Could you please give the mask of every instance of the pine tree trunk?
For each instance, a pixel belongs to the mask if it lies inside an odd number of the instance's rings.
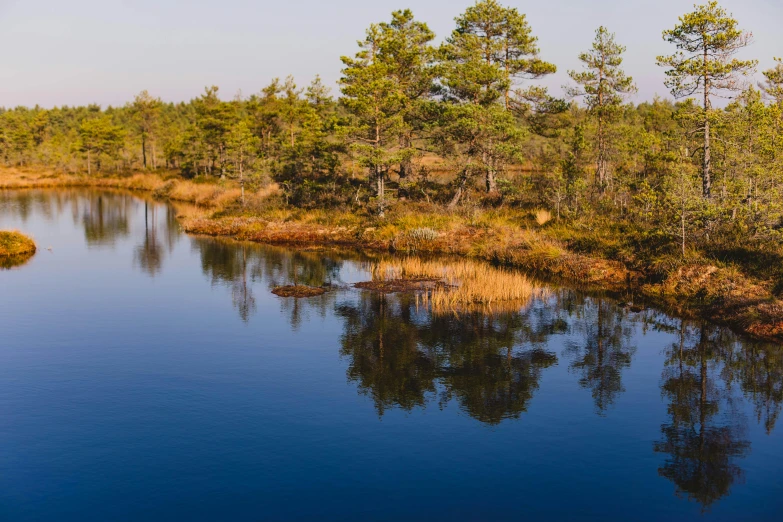
[[[709,114],[710,104],[709,96],[710,82],[706,72],[708,65],[708,50],[706,45],[703,56],[705,74],[704,81],[704,150],[702,179],[703,185],[703,197],[707,199],[711,198],[711,143]]]
[[[606,142],[604,132],[605,132],[603,119],[599,117],[598,124],[598,152],[596,178],[600,194],[604,193],[606,189],[607,181]]]
[[[408,177],[412,172],[412,163],[411,158],[407,157],[401,161],[399,167],[399,178],[404,179]],[[403,136],[400,141],[401,146],[403,149],[411,147],[411,139],[407,136]]]
[[[482,156],[482,160],[486,170],[486,188],[488,194],[493,194],[498,192],[497,186],[496,175],[496,170],[494,164],[489,160],[486,152],[484,152]]]
[[[456,192],[454,196],[450,202],[448,206],[449,209],[454,209],[459,202],[463,194],[467,179],[467,174],[464,169],[461,174],[460,181]]]
[[[147,168],[147,164],[146,145],[146,137],[143,133],[142,136],[142,146],[143,166],[144,170],[148,169]]]
[[[486,178],[487,192],[490,194],[494,194],[498,193],[497,183],[496,178],[496,172],[494,167],[488,167],[487,172]]]
[[[379,206],[379,216],[384,218],[385,212],[385,186],[384,182],[383,171],[376,167],[377,187],[377,195]]]
[[[703,197],[709,199],[711,196],[711,142],[709,117],[705,108],[704,137],[704,154],[702,178],[703,186]]]

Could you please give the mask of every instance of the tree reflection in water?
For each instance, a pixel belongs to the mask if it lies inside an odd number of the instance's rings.
[[[303,285],[318,286],[338,281],[342,262],[322,253],[308,252],[292,252],[286,249],[210,238],[193,238],[192,249],[199,252],[203,273],[209,277],[212,284],[228,285],[231,289],[233,303],[243,321],[247,322],[256,310],[256,299],[253,288],[254,282],[263,282],[269,292],[275,287],[296,282]],[[335,295],[328,292],[324,295],[305,300],[297,299],[280,299],[280,306],[288,316],[291,327],[295,330],[301,325],[309,311],[315,311],[321,318],[334,308]]]
[[[659,474],[675,483],[677,495],[699,502],[705,510],[716,501],[728,494],[733,483],[744,480],[744,473],[736,462],[750,451],[750,443],[745,439],[746,420],[734,406],[730,387],[721,386],[719,370],[723,358],[733,352],[733,336],[720,336],[717,328],[703,324],[693,329],[683,322],[678,333],[679,340],[668,348],[662,383],[662,395],[668,402],[669,421],[661,427],[662,439],[654,444],[654,451],[667,454],[665,462],[658,470]]]
[[[413,294],[380,294],[368,291],[332,292],[311,299],[279,299],[280,305],[294,330],[313,312],[321,316],[333,313],[344,323],[339,352],[347,363],[346,378],[371,399],[379,417],[395,407],[408,411],[435,403],[444,408],[453,401],[470,417],[491,426],[523,416],[540,387],[543,374],[563,357],[569,360],[569,370],[592,395],[596,413],[603,417],[625,391],[623,373],[630,369],[637,350],[633,341],[651,329],[676,340],[667,347],[660,391],[668,412],[652,450],[664,457],[657,473],[674,483],[677,495],[698,503],[705,509],[729,494],[732,486],[745,478],[739,463],[750,451],[743,400],[750,402],[759,423],[771,434],[783,405],[783,353],[780,347],[742,340],[726,329],[672,319],[658,312],[630,313],[611,301],[561,289],[535,298],[515,312],[489,313],[478,312],[437,313],[423,307]],[[254,281],[271,288],[293,283],[315,286],[339,281],[343,263],[350,258],[207,239],[193,239],[193,247],[200,253],[203,271],[213,280],[231,287],[234,305],[245,322],[255,312]],[[563,336],[562,342],[553,342],[552,336]]]
[[[739,382],[742,390],[753,404],[757,421],[764,426],[767,436],[772,433],[780,415],[783,402],[783,351],[781,347],[760,342],[748,341],[737,346],[732,352],[733,357],[726,361],[726,370],[730,378]]]
[[[574,322],[574,331],[579,337],[579,342],[571,342],[568,352],[573,358],[570,369],[580,376],[579,384],[583,387],[591,390],[597,414],[603,415],[614,402],[618,395],[625,391],[622,381],[622,371],[630,367],[635,349],[632,345],[633,331],[633,322],[629,320],[623,309],[603,299],[586,299],[580,309],[579,320]]]
[[[129,217],[133,207],[138,201],[130,195],[99,192],[95,193],[89,192],[84,197],[81,217],[87,242],[91,245],[113,245],[118,238],[128,236],[130,232]]]
[[[360,392],[371,397],[378,413],[381,417],[387,408],[398,407],[408,411],[417,406],[425,406],[427,394],[434,394],[438,367],[437,354],[420,345],[420,327],[427,324],[425,314],[415,309],[415,303],[411,295],[390,296],[369,292],[362,292],[356,304],[342,304],[337,309],[337,315],[344,320],[344,333],[341,340],[341,355],[348,360],[347,374],[349,381],[357,383]]]
[[[151,209],[149,204],[146,200],[144,203],[144,237],[142,243],[136,247],[135,254],[135,261],[142,271],[153,277],[161,271],[163,263],[163,250],[162,246],[158,241],[157,212],[157,207],[153,204]]]
[[[441,405],[455,397],[463,410],[476,419],[489,424],[498,424],[504,419],[518,417],[524,412],[540,381],[541,371],[557,362],[556,354],[545,349],[544,343],[547,333],[553,331],[551,321],[530,321],[533,308],[518,313],[486,314],[475,312],[464,314],[436,314],[417,308],[415,297],[408,295],[386,295],[363,291],[356,304],[342,304],[337,314],[345,320],[345,329],[341,341],[341,354],[349,360],[347,374],[350,381],[358,383],[360,391],[372,398],[379,415],[392,406],[408,410],[426,404],[428,395],[434,396],[438,391]]]

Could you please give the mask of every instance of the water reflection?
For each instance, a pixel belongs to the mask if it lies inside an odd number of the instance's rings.
[[[142,244],[136,247],[135,254],[135,259],[141,269],[148,274],[153,277],[161,271],[163,262],[163,249],[158,239],[157,214],[155,205],[150,210],[148,202],[144,201],[144,238]]]
[[[192,250],[199,255],[203,272],[209,279],[212,285],[223,285],[231,288],[232,303],[243,321],[248,322],[256,309],[255,283],[263,283],[265,293],[271,291],[274,287],[289,284],[302,284],[310,286],[319,286],[339,283],[343,261],[323,253],[307,252],[293,252],[287,249],[209,238],[192,238]],[[334,294],[328,293],[305,301],[294,299],[282,299],[279,304],[288,316],[291,327],[295,329],[300,326],[310,310],[315,311],[321,318],[334,309]]]
[[[0,270],[8,270],[21,267],[28,263],[34,256],[36,254],[26,254],[28,255],[4,256],[0,256]]]
[[[410,295],[394,296],[363,292],[355,303],[344,303],[337,308],[337,316],[344,320],[344,333],[341,339],[341,355],[348,360],[347,376],[350,382],[356,383],[360,392],[371,397],[378,413],[381,417],[387,408],[398,407],[406,410],[425,405],[427,395],[434,395],[436,391],[435,382],[437,375],[437,353],[420,344],[420,326],[427,324],[424,314],[415,310],[415,304]]]
[[[727,362],[727,368],[731,371],[732,377],[739,381],[743,390],[748,398],[753,403],[757,422],[764,426],[766,432],[769,436],[773,431],[780,415],[783,402],[783,350],[762,343],[750,342],[733,352],[733,358]]]
[[[81,217],[87,242],[91,245],[113,245],[118,239],[129,235],[129,213],[137,201],[132,196],[107,193],[90,193],[82,200]]]
[[[343,303],[336,312],[345,322],[341,353],[348,361],[347,379],[358,384],[360,392],[371,397],[380,416],[390,407],[399,407],[406,410],[426,405],[429,398],[437,397],[441,407],[454,398],[468,415],[488,424],[497,424],[506,419],[520,417],[538,388],[541,375],[544,369],[557,363],[557,356],[545,346],[546,336],[562,327],[556,314],[547,314],[543,321],[540,315],[547,309],[531,307],[524,311],[491,315],[475,312],[464,314],[433,314],[417,307],[416,299],[409,295],[387,295],[364,292],[355,303]],[[539,315],[538,320],[530,320],[533,314]]]
[[[625,391],[622,380],[622,371],[630,367],[635,349],[632,343],[633,337],[633,322],[627,319],[628,314],[622,309],[603,299],[585,300],[583,305],[571,310],[571,315],[579,318],[573,322],[573,331],[578,334],[579,340],[570,343],[568,354],[573,359],[570,368],[580,377],[579,383],[582,387],[591,390],[597,413],[603,415],[619,395]]]
[[[721,359],[732,354],[734,343],[733,336],[723,335],[717,328],[702,324],[695,328],[689,327],[683,322],[679,332],[679,338],[668,350],[662,378],[662,395],[668,402],[669,421],[661,427],[662,439],[653,445],[656,452],[666,454],[665,464],[657,471],[676,485],[677,494],[699,502],[705,509],[728,493],[734,483],[743,480],[744,475],[738,461],[750,451],[750,443],[745,438],[746,420],[734,402],[732,391],[720,377]]]
[[[246,326],[261,314],[274,314],[277,307],[294,332],[316,317],[337,323],[338,344],[347,382],[372,405],[362,404],[362,413],[382,417],[395,408],[408,412],[429,408],[459,411],[474,422],[489,426],[522,426],[551,382],[547,378],[561,369],[571,389],[552,393],[569,405],[579,404],[569,393],[586,400],[588,417],[607,426],[618,414],[627,388],[631,388],[641,353],[654,362],[654,381],[645,392],[662,408],[649,412],[657,417],[643,456],[655,455],[659,460],[649,468],[649,475],[666,478],[677,495],[709,510],[744,480],[753,441],[773,435],[783,407],[783,349],[776,345],[750,341],[713,325],[679,320],[653,311],[633,313],[609,299],[565,289],[553,290],[512,311],[495,312],[433,313],[411,294],[385,295],[351,288],[346,279],[368,278],[361,254],[301,251],[198,237],[189,238],[175,254],[180,235],[176,209],[121,193],[80,191],[29,191],[16,195],[0,192],[0,219],[9,216],[22,223],[37,215],[48,221],[71,216],[78,240],[90,246],[110,246],[92,254],[114,252],[146,277],[160,278],[183,269],[186,262],[194,263],[198,286],[205,283],[220,287],[221,306],[231,306]],[[331,285],[333,290],[309,300],[271,297],[270,289],[287,284]]]

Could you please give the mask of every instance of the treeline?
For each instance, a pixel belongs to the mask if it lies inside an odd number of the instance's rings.
[[[393,12],[391,20],[369,27],[354,56],[344,56],[339,98],[334,98],[318,78],[306,87],[297,86],[293,78],[275,80],[256,95],[224,102],[214,86],[189,103],[164,103],[144,91],[125,107],[18,108],[0,113],[0,152],[6,165],[42,165],[67,171],[106,172],[140,169],[176,169],[186,177],[205,176],[235,179],[250,186],[276,181],[283,188],[288,204],[300,206],[355,206],[381,216],[396,200],[420,200],[452,207],[472,203],[549,209],[559,220],[618,220],[647,228],[681,243],[683,254],[689,244],[732,237],[759,244],[780,241],[783,230],[783,61],[764,73],[764,81],[754,86],[749,78],[758,63],[735,57],[752,39],[714,0],[681,17],[662,37],[672,45],[672,55],[657,58],[675,102],[658,99],[634,105],[627,99],[635,90],[634,80],[622,71],[624,48],[607,28],[598,28],[594,42],[579,57],[583,68],[568,72],[567,99],[558,99],[532,82],[556,71],[556,65],[546,61],[525,15],[494,0],[480,0],[456,18],[456,27],[441,45],[434,46],[435,34],[408,10]],[[731,99],[725,108],[712,105],[717,98]]]

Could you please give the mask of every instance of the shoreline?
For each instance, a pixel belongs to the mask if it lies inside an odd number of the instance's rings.
[[[652,306],[691,319],[702,318],[760,340],[783,342],[783,302],[769,290],[770,283],[749,278],[733,266],[718,266],[704,262],[685,264],[667,273],[662,281],[653,281],[649,273],[621,262],[590,253],[576,252],[546,233],[546,229],[532,225],[509,226],[508,221],[464,222],[454,223],[440,215],[431,215],[424,211],[386,220],[339,211],[288,209],[263,210],[263,201],[275,195],[277,188],[263,189],[254,195],[254,210],[245,210],[240,217],[222,211],[239,200],[240,189],[230,183],[198,183],[171,176],[149,173],[105,177],[22,171],[0,167],[0,190],[63,188],[112,188],[147,193],[160,200],[195,204],[199,210],[181,213],[178,217],[183,231],[192,234],[287,246],[345,247],[377,252],[448,255],[483,261],[519,270],[546,281],[615,294],[625,293],[641,297]],[[441,225],[439,231],[419,225],[431,222]]]

